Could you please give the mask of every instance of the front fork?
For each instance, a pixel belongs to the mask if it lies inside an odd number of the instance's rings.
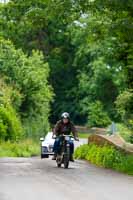
[[[62,146],[61,144],[62,147],[60,151],[60,154],[57,155],[57,162],[59,162],[63,163],[64,161],[64,156],[70,156],[70,143],[67,141],[66,140]]]

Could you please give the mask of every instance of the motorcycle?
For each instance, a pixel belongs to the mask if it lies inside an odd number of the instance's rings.
[[[73,139],[75,138],[70,135],[62,135],[60,139],[61,139],[60,151],[57,155],[56,158],[56,162],[58,167],[61,167],[62,164],[64,164],[64,168],[68,168],[70,159],[70,142],[68,141],[73,140],[75,140]]]

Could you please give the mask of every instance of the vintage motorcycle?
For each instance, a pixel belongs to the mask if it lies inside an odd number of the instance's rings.
[[[70,159],[70,140],[73,140],[74,142],[74,137],[70,135],[66,135],[62,134],[64,135],[60,136],[60,150],[56,157],[56,162],[58,167],[61,167],[62,164],[64,164],[64,168],[68,168]]]

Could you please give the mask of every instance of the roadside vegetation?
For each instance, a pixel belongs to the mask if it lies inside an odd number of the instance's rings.
[[[125,174],[133,175],[133,155],[129,155],[120,151],[115,149],[114,147],[108,146],[104,145],[106,146],[101,147],[94,144],[90,144],[88,145],[83,145],[77,148],[75,152],[75,158],[78,159],[84,159],[91,162],[92,163],[97,165],[98,166],[107,168],[116,170],[120,172],[127,173]]]
[[[123,124],[117,124],[117,127],[119,134],[126,142],[131,143],[133,144],[133,134],[132,130],[128,128],[128,127]]]
[[[80,133],[78,134],[79,138],[88,139],[88,138],[90,134],[88,133]]]
[[[25,139],[27,140],[17,142],[13,142],[9,141],[5,142],[0,142],[0,157],[24,157],[39,156],[40,154],[40,147],[39,142],[34,141],[30,139]]]

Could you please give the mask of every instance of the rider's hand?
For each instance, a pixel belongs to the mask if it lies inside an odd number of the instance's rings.
[[[79,138],[75,137],[75,139],[74,137],[75,141],[79,141]]]
[[[56,135],[52,135],[52,139],[56,139]]]

